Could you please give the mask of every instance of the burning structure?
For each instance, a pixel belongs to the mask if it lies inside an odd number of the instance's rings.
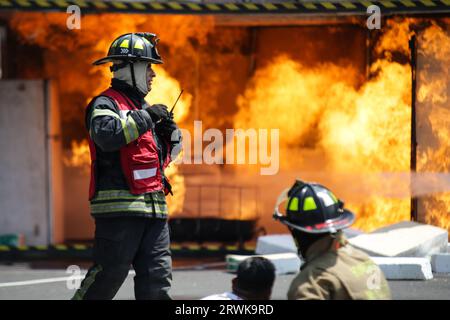
[[[109,69],[92,67],[91,62],[104,54],[111,40],[123,33],[143,30],[157,33],[161,39],[161,53],[167,63],[156,69],[157,77],[147,101],[172,105],[182,88],[186,91],[177,105],[175,116],[181,127],[193,132],[195,120],[201,120],[204,128],[214,128],[224,133],[229,128],[279,129],[279,172],[275,175],[261,177],[258,164],[183,164],[171,167],[169,174],[176,194],[169,200],[173,234],[176,240],[249,240],[261,227],[268,232],[285,232],[271,218],[276,196],[298,177],[329,185],[358,216],[356,227],[367,231],[413,217],[419,221],[450,229],[450,209],[449,156],[450,148],[449,103],[450,23],[448,1],[380,1],[383,17],[380,30],[367,30],[365,1],[324,2],[320,1],[242,3],[196,2],[63,2],[80,5],[82,10],[81,29],[68,29],[66,12],[44,12],[43,1],[28,1],[34,12],[0,10],[2,77],[0,84],[1,144],[7,152],[2,156],[0,196],[2,207],[0,232],[24,232],[31,243],[90,239],[94,226],[89,216],[87,197],[89,156],[84,125],[84,108],[88,100],[110,85]],[[16,126],[21,116],[18,102],[30,111],[30,121]],[[32,193],[36,199],[26,205],[17,194]],[[6,133],[19,131],[26,142],[16,145],[17,136]],[[4,1],[0,2],[16,8],[25,2]],[[27,180],[26,175],[38,169],[40,173]],[[60,4],[45,0],[50,9]],[[410,49],[412,35],[418,50]],[[30,132],[30,123],[41,129]],[[6,115],[17,112],[15,120]],[[193,158],[202,157],[191,150]],[[44,82],[30,79],[51,79]],[[17,212],[13,219],[8,212]]]

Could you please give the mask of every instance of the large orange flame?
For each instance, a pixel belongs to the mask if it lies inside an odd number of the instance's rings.
[[[270,63],[257,69],[237,101],[237,113],[233,114],[234,103],[218,101],[219,92],[228,86],[240,86],[248,74],[239,70],[219,70],[232,55],[226,56],[210,48],[203,60],[213,61],[218,70],[211,70],[207,85],[203,83],[202,93],[192,98],[201,85],[198,72],[200,63],[199,48],[207,44],[214,28],[214,19],[210,17],[107,14],[87,15],[82,19],[82,30],[70,31],[66,29],[66,14],[21,13],[13,14],[10,24],[24,42],[37,45],[45,49],[41,76],[56,79],[60,90],[61,103],[64,107],[63,120],[81,119],[86,102],[109,85],[110,75],[108,68],[94,68],[89,63],[104,55],[111,41],[122,33],[145,30],[157,32],[161,39],[161,53],[169,56],[168,63],[156,68],[157,75],[153,90],[146,99],[150,104],[163,103],[172,107],[182,87],[186,90],[175,111],[176,120],[182,122],[188,119],[191,104],[195,105],[196,114],[200,115],[200,107],[205,110],[203,119],[214,120],[219,128],[233,122],[235,128],[280,128],[281,149],[280,154],[282,170],[312,169],[331,177],[363,177],[370,187],[372,174],[409,173],[410,166],[411,96],[411,70],[407,62],[399,63],[394,60],[394,51],[409,56],[408,40],[412,33],[410,26],[428,20],[416,19],[389,19],[374,51],[378,59],[370,67],[370,76],[363,84],[357,68],[353,64],[332,63],[307,65],[285,54],[276,56]],[[449,172],[450,136],[448,121],[449,73],[450,42],[448,33],[442,25],[449,26],[449,20],[441,20],[442,24],[430,23],[419,36],[420,55],[425,58],[418,71],[418,103],[422,105],[418,110],[426,110],[425,114],[418,114],[418,119],[424,119],[430,134],[418,151],[418,172]],[[358,214],[357,227],[368,230],[401,220],[410,220],[410,194],[390,196],[374,191],[361,195],[353,190],[346,205]],[[426,222],[449,228],[450,195],[442,194],[422,202]],[[177,191],[170,204],[172,212],[182,212],[185,195],[184,179],[174,166],[168,171]],[[72,155],[64,161],[69,167],[87,163],[87,146],[81,137],[71,137],[77,140],[71,141]],[[222,37],[214,33],[215,45],[227,42],[231,51],[242,30],[235,30]],[[338,195],[346,193],[342,190],[335,190]]]
[[[410,87],[409,67],[381,59],[371,69],[377,76],[357,90],[352,83],[355,71],[350,67],[345,68],[335,65],[323,65],[314,69],[307,68],[285,56],[280,56],[264,69],[257,72],[251,86],[239,101],[241,107],[236,119],[236,127],[280,128],[281,142],[285,151],[280,157],[282,166],[294,169],[298,163],[285,161],[293,156],[292,147],[305,146],[320,149],[327,161],[321,169],[330,171],[330,175],[338,173],[365,173],[409,170],[410,130],[407,126],[410,122]],[[357,227],[370,230],[378,226],[409,218],[409,200],[388,200],[375,198],[363,200],[362,205],[348,204],[359,213]]]
[[[412,33],[410,26],[416,20],[408,19],[402,21],[391,20],[375,50],[380,58],[371,65],[370,71],[373,77],[358,89],[355,85],[355,70],[350,66],[345,67],[327,64],[313,68],[307,67],[285,56],[278,56],[267,66],[257,71],[246,91],[237,102],[240,108],[235,121],[236,127],[279,128],[282,146],[281,166],[288,169],[299,169],[307,154],[294,150],[305,148],[318,150],[326,160],[314,169],[328,172],[330,176],[342,175],[368,177],[374,173],[410,172],[411,118],[411,70],[409,64],[401,64],[393,61],[393,50],[409,56],[408,40]],[[428,55],[427,61],[436,61],[430,66],[425,63],[421,82],[418,87],[418,100],[429,103],[430,124],[438,143],[439,148],[427,148],[419,153],[419,171],[424,171],[425,166],[430,171],[449,172],[448,158],[450,143],[448,100],[449,91],[449,37],[443,29],[434,24],[425,30],[419,40],[423,52]],[[410,218],[410,194],[391,198],[381,197],[375,191],[372,196],[361,195],[359,199],[353,199],[346,205],[357,213],[359,218],[354,226],[367,230]],[[426,222],[436,224],[445,228],[449,227],[448,213],[450,208],[450,198],[446,195],[439,195],[431,202],[425,202]]]

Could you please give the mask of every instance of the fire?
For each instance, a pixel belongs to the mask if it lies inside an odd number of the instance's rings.
[[[167,105],[169,110],[172,108],[178,96],[181,91],[180,85],[178,81],[170,76],[162,67],[156,66],[155,65],[154,69],[157,76],[152,87],[152,91],[147,95],[146,100],[149,104],[161,103]],[[186,117],[189,111],[192,99],[192,95],[183,93],[174,110],[174,118],[177,123],[182,122]]]
[[[378,60],[371,68],[371,72],[378,72],[377,76],[363,86],[358,92],[352,105],[343,110],[335,109],[328,112],[323,120],[322,135],[323,134],[322,144],[328,153],[333,171],[366,173],[381,172],[402,172],[409,171],[410,165],[410,128],[411,118],[410,95],[411,89],[410,76],[410,67],[385,60]],[[410,199],[386,199],[375,195],[356,203],[348,203],[348,207],[359,214],[355,227],[365,230],[372,230],[378,227],[409,219],[410,215]]]
[[[184,203],[186,190],[185,187],[185,183],[184,176],[180,174],[176,165],[172,164],[165,170],[165,173],[170,182],[174,195],[166,197],[168,206],[169,207],[169,211],[172,216],[181,213],[183,210]]]
[[[450,63],[450,33],[436,24],[433,24],[419,35],[418,40],[419,45],[418,66],[418,90],[417,94],[418,108],[418,125],[420,129],[418,137],[418,159],[417,168],[419,172],[450,172],[450,129],[449,125],[450,113],[449,105],[450,91],[450,72],[448,67]],[[450,192],[419,198],[419,213],[423,210],[426,223],[437,225],[450,230]]]
[[[383,29],[384,32],[381,38],[378,42],[375,48],[375,53],[386,58],[390,60],[392,59],[392,54],[394,51],[409,55],[409,49],[408,42],[411,36],[414,34],[410,27],[412,25],[419,20],[417,20],[410,18],[405,18],[395,17],[392,19],[388,20],[386,25]]]
[[[189,16],[107,14],[86,15],[82,18],[80,30],[69,30],[66,26],[67,13],[33,13],[21,12],[12,14],[9,26],[22,36],[22,42],[38,45],[45,49],[46,58],[53,58],[45,66],[45,72],[48,76],[55,77],[64,85],[61,89],[85,94],[89,97],[99,93],[109,84],[110,73],[108,68],[97,68],[92,66],[91,62],[105,55],[113,39],[124,33],[131,32],[151,31],[157,34],[160,39],[160,51],[164,56],[168,56],[169,51],[182,49],[184,53],[196,52],[197,45],[205,42],[206,35],[214,26],[213,18]],[[170,63],[166,61],[168,68],[175,72],[178,66],[182,66],[184,57],[171,55]],[[96,81],[92,81],[88,76],[94,77]],[[71,78],[66,80],[67,75]]]
[[[90,157],[89,146],[88,141],[85,139],[79,142],[72,139],[70,152],[66,155],[63,160],[64,164],[68,167],[78,167],[84,170],[89,171],[90,167]]]
[[[421,22],[413,19],[395,20],[388,21],[388,27],[376,46],[375,51],[379,58],[370,67],[371,78],[358,88],[355,75],[356,71],[352,66],[325,64],[312,68],[295,61],[284,55],[274,58],[272,63],[258,70],[244,93],[238,100],[240,110],[235,119],[236,127],[252,127],[279,128],[282,143],[281,166],[285,169],[295,169],[300,178],[308,172],[301,172],[313,168],[324,184],[341,186],[335,191],[338,195],[346,193],[346,189],[352,189],[347,206],[359,216],[354,226],[367,231],[410,218],[410,193],[388,196],[379,188],[382,176],[408,173],[410,169],[411,119],[411,70],[409,64],[403,64],[393,61],[393,51],[409,56],[408,40],[412,34],[411,24]],[[450,113],[448,107],[449,88],[450,37],[441,27],[432,23],[419,37],[421,54],[427,56],[422,70],[419,74],[418,101],[426,104],[421,109],[428,124],[436,145],[418,151],[418,171],[448,172],[450,167],[450,130],[448,124]],[[449,229],[450,194],[442,194],[424,200],[425,222]],[[343,186],[333,180],[351,177],[346,183],[364,186],[374,184],[372,192],[365,191],[355,198],[354,189]],[[405,182],[401,177],[394,184],[404,189]],[[425,140],[420,142],[430,146],[430,142]],[[365,179],[364,183],[358,182],[358,178]],[[317,157],[310,157],[312,151]]]
[[[307,67],[285,56],[278,56],[266,67],[257,71],[250,85],[238,102],[240,110],[236,117],[235,126],[243,127],[279,128],[282,143],[281,166],[287,169],[299,169],[303,161],[301,152],[292,151],[301,148],[314,149],[326,159],[322,166],[315,169],[320,171],[325,170],[332,176],[340,173],[361,174],[409,171],[411,107],[410,92],[411,92],[410,67],[385,59],[378,60],[371,67],[371,73],[376,75],[358,89],[356,85],[356,70],[351,66],[324,64],[314,68]],[[410,199],[387,199],[374,195],[346,205],[360,216],[355,226],[365,230],[372,230],[377,227],[403,220],[409,220],[410,212]],[[295,153],[296,157],[290,161],[285,159],[291,159]]]
[[[291,59],[286,55],[277,56],[266,68],[258,70],[244,94],[238,98],[239,111],[235,119],[235,127],[280,129],[280,135],[285,145],[311,145],[310,141],[316,139],[316,133],[313,129],[317,124],[323,112],[329,104],[329,100],[334,92],[344,91],[351,87],[355,78],[355,70],[350,67],[344,68],[331,64],[327,64],[315,69],[308,68]],[[343,73],[349,75],[344,81],[340,81]],[[326,87],[328,92],[323,92]]]
[[[260,214],[258,206],[258,191],[250,188],[248,189],[244,189],[242,202],[241,203],[240,212],[239,216],[240,220],[257,220],[260,218]]]
[[[234,50],[246,51],[246,30],[238,28],[221,36],[214,33],[214,19],[210,17],[161,15],[96,14],[83,16],[81,30],[69,31],[66,27],[66,15],[54,13],[28,13],[12,14],[10,25],[20,36],[23,42],[44,48],[44,64],[38,73],[40,77],[56,79],[60,92],[60,103],[63,107],[63,123],[80,123],[70,132],[84,132],[81,126],[86,102],[109,86],[110,74],[108,67],[93,67],[90,63],[104,54],[113,39],[123,33],[142,30],[156,32],[161,39],[160,51],[166,63],[155,68],[157,74],[152,91],[146,99],[150,104],[162,103],[171,108],[181,89],[186,89],[175,110],[175,119],[185,127],[190,127],[189,121],[200,115],[207,125],[222,128],[233,122],[235,128],[280,129],[280,165],[282,170],[295,171],[300,178],[309,170],[309,177],[320,177],[319,181],[329,186],[340,185],[335,191],[358,216],[356,227],[369,231],[381,226],[403,220],[410,220],[410,194],[388,196],[382,192],[380,178],[372,183],[370,176],[382,177],[391,174],[410,174],[411,70],[406,58],[409,56],[408,39],[412,34],[412,25],[420,25],[424,31],[419,33],[419,54],[430,58],[418,74],[417,100],[424,105],[417,117],[425,119],[425,127],[429,129],[429,147],[418,150],[418,172],[448,172],[450,150],[448,122],[449,73],[450,41],[441,24],[449,24],[448,18],[438,25],[423,19],[408,19],[390,18],[382,30],[382,35],[373,51],[377,59],[370,66],[370,76],[365,80],[355,64],[338,62],[311,65],[297,61],[286,54],[280,54],[264,65],[256,64],[258,68],[246,84],[248,71],[222,67],[237,56],[247,60],[246,52],[239,56]],[[426,212],[426,222],[449,227],[450,194],[441,194],[423,202]],[[66,141],[66,147],[72,149],[72,156],[64,160],[67,166],[87,166],[89,159],[86,141],[80,135],[72,141]],[[175,197],[169,200],[172,212],[181,212],[185,196],[184,179],[176,166],[168,168],[168,175],[174,187]],[[242,86],[242,93],[236,101],[221,101],[222,92]],[[202,64],[215,67],[202,80],[199,76]],[[372,185],[364,195],[357,193],[360,177],[366,187]],[[255,211],[252,204],[244,205],[244,214]],[[343,184],[342,177],[353,177]],[[404,59],[396,59],[399,53]]]

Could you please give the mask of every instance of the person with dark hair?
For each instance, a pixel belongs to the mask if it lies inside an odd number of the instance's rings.
[[[232,279],[232,292],[227,292],[220,294],[211,295],[204,298],[201,300],[270,300],[273,285],[275,280],[275,267],[271,261],[263,257],[252,257],[247,259],[246,259],[239,264],[236,277]]]
[[[363,252],[349,245],[342,231],[354,222],[355,218],[353,213],[344,208],[344,203],[338,199],[331,191],[321,185],[297,180],[288,192],[283,192],[278,199],[275,209],[274,218],[288,227],[297,245],[299,255],[303,258],[304,262],[299,273],[292,282],[288,294],[288,299],[309,300],[386,300],[391,298],[389,286],[380,268]],[[280,211],[282,202],[287,211],[284,216]]]

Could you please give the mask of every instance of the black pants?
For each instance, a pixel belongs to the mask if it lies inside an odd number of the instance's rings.
[[[80,287],[72,299],[112,299],[115,295],[125,280],[132,264],[136,273],[134,280],[135,299],[171,299],[168,292],[171,286],[172,275],[171,271],[172,267],[169,232],[167,220],[146,218],[130,217],[124,218],[96,218],[96,222],[94,253],[94,264],[89,270]]]

